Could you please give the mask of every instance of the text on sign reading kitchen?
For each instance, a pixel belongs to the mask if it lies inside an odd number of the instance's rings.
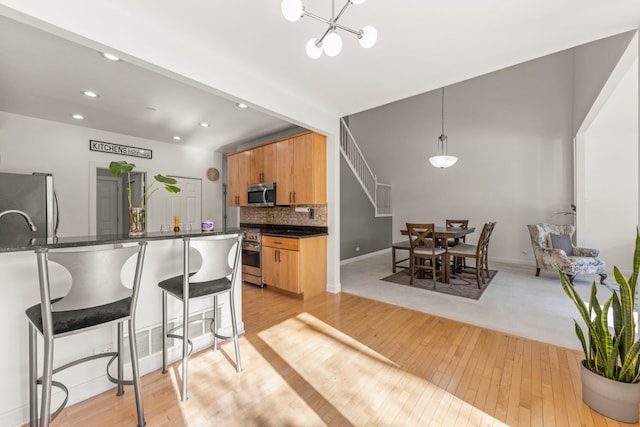
[[[89,143],[91,151],[95,151],[109,153],[152,159],[152,150],[133,147],[98,141],[94,140],[90,140]]]

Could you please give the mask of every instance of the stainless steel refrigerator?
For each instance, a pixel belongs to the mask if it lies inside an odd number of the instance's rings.
[[[48,238],[56,236],[59,221],[58,214],[58,207],[53,185],[53,175],[44,173],[23,174],[7,173],[0,173],[0,237],[6,238],[19,237],[39,238],[44,237]]]

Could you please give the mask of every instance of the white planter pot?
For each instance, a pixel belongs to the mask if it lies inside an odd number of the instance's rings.
[[[585,366],[584,359],[581,364],[582,394],[583,400],[589,407],[607,417],[620,421],[628,423],[637,423],[639,416],[640,394],[640,383],[626,383],[612,380],[604,377],[593,372]]]

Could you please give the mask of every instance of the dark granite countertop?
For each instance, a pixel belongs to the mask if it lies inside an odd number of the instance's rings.
[[[29,236],[9,238],[0,235],[0,253],[5,252],[31,251],[42,248],[59,248],[85,246],[93,246],[105,244],[112,244],[133,242],[176,239],[186,237],[195,237],[228,234],[240,232],[239,228],[228,228],[225,230],[216,230],[209,232],[194,231],[186,232],[148,232],[142,236],[132,237],[127,234],[119,234],[100,236],[77,236],[46,238],[30,238]]]
[[[295,238],[304,238],[322,236],[328,235],[328,227],[310,226],[282,225],[284,224],[262,224],[240,223],[241,228],[258,229],[261,231],[262,235]]]

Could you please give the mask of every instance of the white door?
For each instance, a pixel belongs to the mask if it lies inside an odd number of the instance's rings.
[[[112,234],[117,234],[121,232],[119,225],[122,223],[118,217],[122,209],[121,197],[118,196],[121,192],[121,181],[116,177],[98,176],[96,189],[97,197],[97,216],[96,221],[97,227],[97,235],[100,236]]]
[[[178,193],[170,193],[163,190],[155,194],[161,194],[163,210],[164,212],[161,219],[162,224],[168,224],[173,226],[173,217],[179,216],[181,230],[185,231],[190,230],[199,230],[201,225],[202,183],[201,179],[174,177],[177,181],[177,186],[182,190]]]

